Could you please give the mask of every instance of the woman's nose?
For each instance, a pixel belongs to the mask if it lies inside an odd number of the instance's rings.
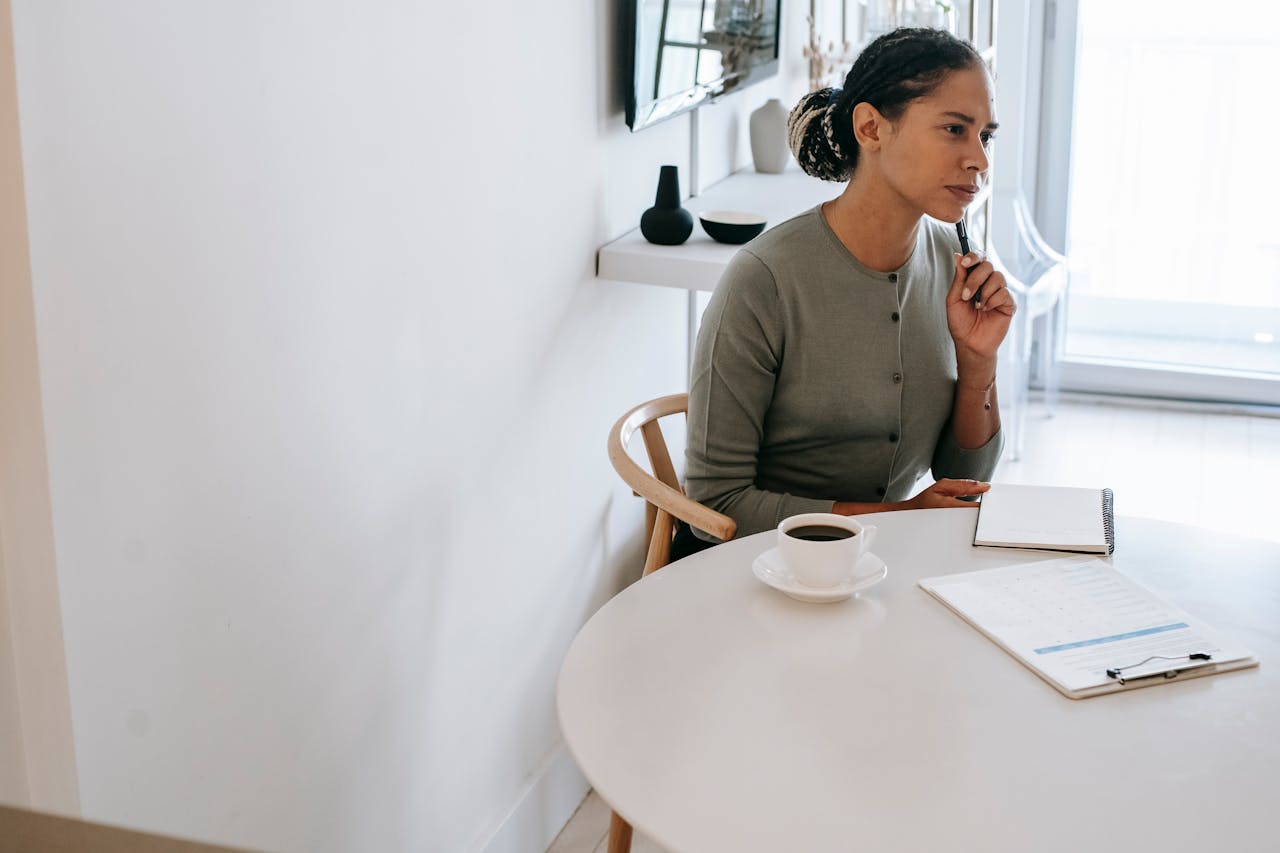
[[[979,140],[969,153],[966,164],[966,168],[971,171],[975,171],[981,173],[986,173],[990,166],[990,159],[985,146]]]

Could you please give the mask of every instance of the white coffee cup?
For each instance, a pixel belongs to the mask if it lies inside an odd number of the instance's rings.
[[[778,526],[778,548],[783,561],[799,583],[815,588],[834,587],[856,579],[854,575],[856,565],[869,548],[877,530],[875,526],[862,524],[852,517],[826,513],[807,513],[786,518]]]

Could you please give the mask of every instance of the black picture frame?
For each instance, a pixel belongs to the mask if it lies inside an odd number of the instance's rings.
[[[765,33],[751,34],[751,38],[772,38],[771,48],[750,50],[751,55],[764,54],[764,60],[755,59],[743,69],[704,83],[694,83],[685,89],[655,97],[651,89],[655,88],[654,80],[640,79],[640,40],[646,36],[641,30],[640,16],[643,10],[644,0],[623,0],[624,32],[623,71],[625,112],[628,127],[635,132],[698,107],[724,95],[778,74],[781,38],[782,0],[772,0],[772,33],[768,32],[769,20],[765,17]],[[704,32],[698,49],[714,51],[718,50]],[[664,6],[671,0],[663,0]]]

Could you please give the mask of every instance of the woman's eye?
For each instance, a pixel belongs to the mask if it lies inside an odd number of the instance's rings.
[[[990,133],[986,133],[981,136],[982,144],[985,146],[989,145],[993,143],[995,139],[995,134]]]
[[[944,128],[948,133],[955,135],[963,135],[965,128],[961,125],[951,125]]]

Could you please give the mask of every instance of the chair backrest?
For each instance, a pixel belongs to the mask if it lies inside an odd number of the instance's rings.
[[[731,519],[687,497],[678,479],[659,423],[660,418],[688,412],[688,394],[676,394],[647,401],[626,412],[613,426],[608,436],[608,452],[611,463],[620,476],[647,504],[647,525],[648,547],[644,571],[645,575],[669,563],[675,518],[723,540],[733,538],[737,524]],[[626,449],[638,429],[641,433],[652,470],[647,471],[634,461]]]
[[[1009,289],[1017,297],[1020,321],[1027,323],[1055,309],[1069,286],[1069,272],[1066,258],[1047,244],[1036,227],[1024,197],[1018,193],[1012,204],[1014,226],[1012,240],[1008,253],[997,253],[995,246],[991,246],[987,256],[999,268],[1003,269]]]
[[[1044,239],[1035,223],[1028,203],[1024,195],[1020,192],[1014,196],[1012,208],[1018,238],[1023,245],[1025,253],[1029,260],[1036,265],[1036,271],[1041,272],[1045,269],[1056,264],[1066,264],[1066,258],[1050,246]],[[1028,269],[1025,273],[1029,278],[1039,277]]]
[[[1007,277],[1010,273],[1021,286],[1013,289],[1021,294],[1020,307],[1028,319],[1034,319],[1054,309],[1070,284],[1067,259],[1047,244],[1035,224],[1025,198],[1019,193],[1013,201],[1012,210],[1015,228],[1012,256],[1003,258]]]

